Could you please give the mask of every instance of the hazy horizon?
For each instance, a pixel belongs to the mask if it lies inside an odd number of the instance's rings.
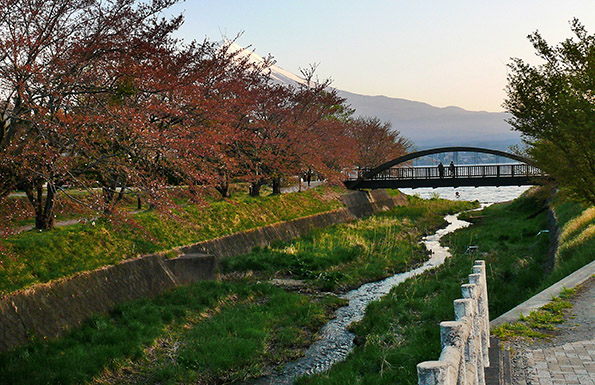
[[[242,46],[251,46],[261,57],[271,53],[282,68],[295,74],[312,63],[318,63],[318,76],[323,79],[332,78],[334,88],[365,95],[380,95],[422,102],[439,107],[457,106],[472,111],[501,112],[505,93],[507,66],[511,57],[518,57],[533,63],[538,63],[526,35],[538,30],[551,45],[571,37],[569,22],[574,16],[580,19],[590,33],[595,33],[595,1],[516,1],[508,0],[487,4],[465,0],[454,2],[431,0],[423,2],[372,0],[368,2],[327,0],[323,2],[308,0],[286,2],[226,0],[217,1],[191,0],[171,8],[174,13],[184,12],[186,22],[177,35],[187,41],[194,40],[232,38],[243,31],[237,42]]]

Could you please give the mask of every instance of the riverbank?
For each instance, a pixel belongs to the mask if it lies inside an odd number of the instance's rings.
[[[547,205],[551,194],[545,190],[532,190],[518,200],[489,207],[480,212],[474,212],[467,215],[475,224],[445,237],[443,242],[451,248],[453,255],[444,265],[405,282],[395,288],[383,299],[370,305],[363,320],[351,328],[359,344],[345,361],[337,364],[327,372],[298,380],[296,384],[348,384],[363,383],[386,384],[417,384],[416,364],[420,362],[437,359],[441,351],[439,322],[453,318],[453,300],[460,297],[460,283],[466,280],[475,259],[483,259],[487,261],[488,285],[491,317],[499,315],[538,291],[550,281],[556,281],[558,274],[584,261],[583,256],[590,253],[592,259],[595,251],[589,243],[594,240],[583,235],[582,251],[577,248],[570,254],[560,249],[553,264],[548,256],[550,241],[548,232],[541,232],[548,228]],[[573,240],[586,232],[593,223],[586,220],[589,215],[584,213],[585,208],[560,195],[553,202],[563,233],[574,234]]]
[[[0,295],[36,284],[113,264],[142,255],[154,253],[262,226],[337,209],[343,206],[338,196],[345,190],[323,186],[309,191],[272,196],[250,197],[246,194],[236,193],[233,198],[222,200],[212,199],[199,203],[180,198],[176,203],[177,209],[167,213],[151,209],[135,212],[136,202],[128,197],[123,203],[122,210],[115,218],[105,217],[94,220],[70,206],[61,207],[58,220],[67,219],[74,220],[73,216],[80,222],[46,231],[28,231],[6,237],[0,241]],[[11,206],[0,207],[0,214],[6,219],[5,213],[25,205],[23,197],[11,200]],[[18,221],[11,224],[15,229],[24,224]]]
[[[284,362],[294,359],[313,339],[318,328],[328,320],[335,308],[344,303],[333,295],[325,295],[317,291],[330,281],[316,277],[339,277],[332,282],[336,291],[416,265],[416,260],[405,261],[397,243],[382,244],[380,235],[405,234],[402,230],[413,233],[398,240],[407,249],[419,239],[409,238],[422,235],[443,224],[442,214],[470,207],[469,203],[434,200],[427,202],[411,197],[410,207],[395,209],[353,224],[333,226],[334,235],[326,235],[321,231],[294,243],[274,245],[270,252],[276,247],[286,251],[285,258],[291,260],[297,255],[307,268],[299,271],[293,265],[289,268],[279,265],[274,273],[244,269],[228,274],[228,282],[207,282],[180,289],[153,300],[143,300],[120,306],[108,317],[98,317],[61,340],[50,342],[38,342],[0,357],[0,380],[9,383],[43,383],[48,382],[77,383],[91,381],[98,383],[128,383],[169,381],[208,383],[237,381],[261,376]],[[279,276],[290,278],[295,272],[305,283],[307,290],[289,293],[261,282]],[[326,256],[316,247],[302,245],[317,243],[329,238]],[[348,233],[351,244],[340,243],[330,238],[345,238]],[[344,258],[336,259],[331,255],[339,249],[344,251]],[[307,265],[309,260],[325,260],[325,265]],[[375,268],[375,261],[384,261],[381,269]],[[377,231],[379,221],[387,226]],[[27,376],[28,371],[36,373],[35,377]],[[364,260],[357,257],[364,250]],[[316,251],[316,256],[306,257]]]
[[[351,259],[356,253],[337,241],[314,235],[293,243],[277,244],[253,254],[252,261],[260,254],[263,262],[259,267],[243,265],[249,259],[238,258],[236,267],[226,266],[225,282],[204,282],[152,300],[139,301],[121,306],[108,317],[97,317],[62,340],[48,343],[41,341],[0,357],[0,380],[9,383],[53,382],[72,383],[88,382],[105,384],[172,381],[206,383],[243,381],[264,375],[301,355],[316,337],[316,331],[331,318],[334,310],[345,303],[334,295],[319,292],[327,285],[337,292],[344,292],[358,279],[373,279],[375,272],[367,267],[377,258],[385,268],[376,271],[387,272],[385,250],[376,234],[391,238],[404,231],[431,232],[429,223],[444,224],[436,211],[438,199],[429,203],[410,196],[410,206],[368,218],[368,226],[362,221],[336,233],[340,239],[350,239],[355,250],[377,250],[363,260]],[[333,384],[366,383],[417,383],[415,366],[418,362],[436,359],[440,351],[439,321],[452,318],[452,300],[460,296],[460,282],[465,280],[475,259],[487,259],[489,272],[490,304],[502,296],[502,303],[514,303],[509,285],[538,287],[542,282],[539,275],[532,281],[524,266],[534,274],[539,266],[550,279],[578,262],[573,256],[593,255],[589,236],[593,222],[591,211],[564,198],[557,197],[553,205],[564,236],[555,260],[541,259],[540,252],[549,250],[549,233],[542,232],[547,224],[547,193],[531,193],[518,200],[486,209],[472,215],[475,226],[446,237],[445,242],[456,252],[443,266],[402,283],[383,299],[370,305],[363,320],[350,328],[356,335],[356,349],[346,359],[322,374],[300,379],[298,383]],[[328,253],[343,252],[344,259],[320,254],[310,260],[306,254],[320,251],[314,246],[326,242]],[[470,245],[477,246],[477,252],[467,252]],[[272,286],[264,281],[283,285],[285,289]],[[387,224],[385,230],[375,230],[379,224]],[[399,265],[398,252],[394,262],[393,270]],[[448,210],[460,210],[464,206],[451,206]],[[400,220],[392,224],[391,215]],[[428,214],[436,219],[428,222]],[[515,293],[522,297],[531,293]],[[301,263],[286,263],[295,259]]]

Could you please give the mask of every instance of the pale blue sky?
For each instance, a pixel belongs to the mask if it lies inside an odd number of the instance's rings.
[[[243,31],[238,44],[251,47],[261,56],[272,54],[280,67],[295,73],[312,63],[319,63],[317,74],[322,78],[332,78],[334,87],[355,93],[396,97],[425,102],[440,107],[453,105],[472,110],[500,111],[505,94],[507,67],[510,57],[519,57],[535,63],[533,49],[525,36],[538,29],[550,44],[571,36],[568,21],[577,16],[591,33],[595,35],[595,0],[503,0],[493,1],[469,0],[369,0],[365,1],[343,0],[187,0],[173,9],[177,12],[184,11],[186,22],[178,35],[186,40],[203,39],[220,40],[224,35],[230,38]]]

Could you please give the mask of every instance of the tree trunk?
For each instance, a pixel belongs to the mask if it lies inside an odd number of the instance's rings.
[[[231,198],[230,189],[229,177],[226,171],[224,174],[220,174],[221,178],[220,177],[220,182],[215,186],[216,190],[221,194],[222,198]]]
[[[257,182],[258,183],[252,183],[250,186],[249,191],[249,195],[253,197],[257,197],[260,196],[261,183]]]
[[[276,177],[272,178],[272,194],[275,195],[280,195],[281,193],[281,178],[279,177]]]
[[[112,211],[112,201],[114,197],[115,193],[115,188],[112,184],[112,186],[106,186],[102,187],[102,191],[103,203],[104,209],[103,210],[105,215],[110,215]]]
[[[231,196],[229,190],[229,184],[226,182],[222,183],[221,183],[216,186],[215,187],[217,191],[221,194],[222,198],[228,198]]]
[[[116,205],[123,199],[126,188],[126,178],[124,178],[122,182],[121,177],[112,175],[110,178],[109,184],[102,187],[102,192],[104,204],[104,214],[108,215],[112,214],[114,210]],[[118,193],[118,186],[120,187],[120,191]]]
[[[50,229],[54,227],[54,216],[53,212],[55,200],[56,192],[55,186],[51,183],[47,183],[47,193],[44,202],[43,189],[43,182],[36,182],[36,184],[26,186],[25,191],[28,199],[34,208],[35,214],[35,228],[41,230],[46,229]]]

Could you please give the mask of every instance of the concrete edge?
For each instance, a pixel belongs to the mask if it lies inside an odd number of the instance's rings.
[[[536,310],[550,302],[552,298],[559,295],[563,288],[570,289],[582,284],[595,274],[595,260],[594,260],[556,283],[505,313],[490,322],[490,329],[504,323],[511,322],[515,322],[519,320],[521,314],[528,315],[532,310]]]

